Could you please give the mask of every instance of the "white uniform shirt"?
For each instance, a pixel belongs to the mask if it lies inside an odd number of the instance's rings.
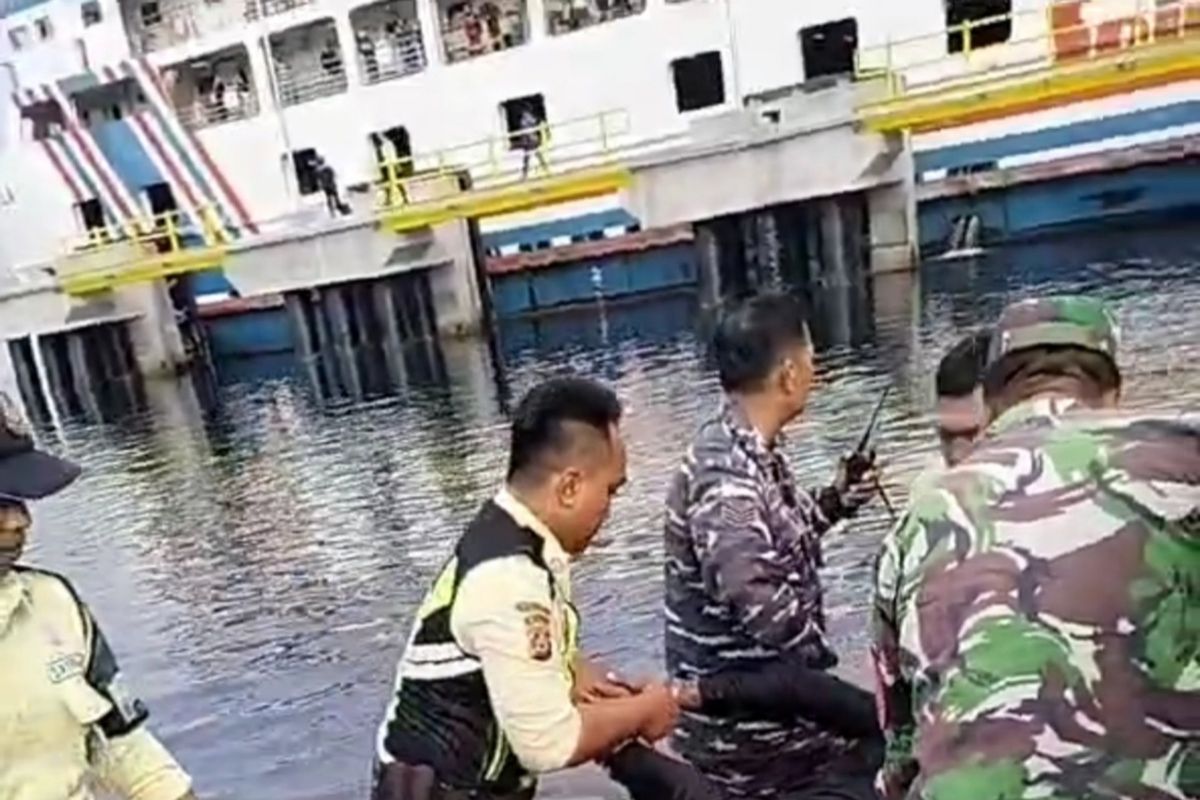
[[[106,742],[97,724],[114,707],[108,698],[90,686],[85,677],[89,652],[88,635],[75,597],[57,578],[34,572],[12,572],[0,578],[0,800],[93,800],[92,785],[122,800],[177,800],[190,790],[190,779],[144,726]]]
[[[552,595],[546,573],[523,555],[490,560],[472,569],[460,584],[451,617],[451,630],[461,649],[481,660],[492,708],[516,756],[528,770],[539,773],[564,768],[575,750],[582,729],[581,717],[571,700],[578,617],[571,603],[569,558],[552,532],[525,506],[505,489],[496,496],[495,503],[518,523],[539,535],[544,541],[543,557],[553,576],[555,590]]]

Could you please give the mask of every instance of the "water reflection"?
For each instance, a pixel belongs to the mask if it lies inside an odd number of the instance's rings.
[[[494,489],[504,471],[507,403],[545,375],[572,368],[611,381],[626,402],[631,481],[595,551],[581,562],[577,583],[587,648],[633,671],[656,672],[661,662],[661,558],[659,507],[672,470],[699,422],[714,409],[719,393],[701,341],[705,324],[693,296],[679,295],[505,324],[494,343],[442,342],[435,379],[412,382],[362,403],[322,397],[292,361],[245,362],[210,389],[187,382],[146,385],[146,411],[104,425],[72,420],[46,434],[88,467],[77,488],[39,508],[33,559],[72,575],[106,626],[130,673],[153,707],[157,727],[194,773],[204,797],[309,800],[363,796],[375,728],[413,608],[427,581],[479,501]],[[1045,291],[1088,290],[1114,300],[1125,328],[1129,404],[1184,409],[1200,395],[1199,355],[1200,247],[1183,232],[1159,231],[1084,242],[1044,244],[1003,252],[972,263],[928,264],[920,276],[887,276],[867,286],[811,295],[821,385],[804,420],[792,431],[789,454],[806,484],[827,480],[837,457],[853,443],[881,388],[892,383],[881,444],[896,502],[903,502],[905,481],[934,456],[928,418],[934,365],[961,330],[991,316],[1009,299]],[[829,540],[827,572],[832,633],[852,672],[861,665],[870,561],[886,519],[879,508]]]

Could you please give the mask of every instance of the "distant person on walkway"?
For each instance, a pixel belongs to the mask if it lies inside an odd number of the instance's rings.
[[[714,340],[714,353],[725,398],[717,414],[700,429],[669,489],[666,506],[666,654],[669,673],[683,683],[704,682],[723,673],[788,670],[797,666],[823,674],[838,660],[827,640],[821,576],[823,535],[838,521],[853,516],[874,493],[875,477],[873,459],[844,460],[832,485],[811,494],[797,485],[781,449],[782,430],[804,411],[814,378],[813,352],[803,311],[796,300],[783,294],[764,294],[745,301],[721,317]],[[826,717],[731,714],[725,709],[684,712],[674,740],[677,751],[714,781],[728,797],[873,797],[872,781],[879,756],[875,744],[828,725]],[[869,695],[828,675],[820,677],[840,685],[862,705]]]
[[[395,690],[379,733],[374,800],[443,800],[533,797],[539,774],[595,760],[607,760],[615,777],[628,785],[637,800],[667,800],[674,796],[712,800],[718,796],[689,766],[656,753],[638,742],[654,742],[669,734],[679,712],[675,697],[663,682],[631,686],[602,671],[578,651],[580,617],[572,601],[570,560],[585,551],[606,519],[611,501],[625,481],[626,455],[619,428],[621,408],[616,396],[605,387],[580,378],[559,378],[538,385],[522,400],[514,414],[507,481],[471,522],[422,603],[396,675]]]
[[[518,124],[519,130],[514,139],[517,146],[523,151],[522,172],[522,180],[528,177],[531,157],[535,157],[543,174],[549,174],[549,168],[543,152],[546,137],[544,121],[527,105],[520,114]]]
[[[16,800],[91,800],[93,785],[105,796],[129,800],[194,800],[188,776],[144,725],[149,712],[141,701],[127,693],[113,653],[92,614],[64,577],[19,563],[32,523],[27,503],[60,492],[80,474],[77,466],[35,449],[31,432],[10,399],[0,392],[0,798]]]
[[[1007,307],[995,328],[984,386],[993,421],[967,457],[914,494],[909,510],[884,541],[876,575],[873,605],[878,694],[888,747],[879,787],[891,798],[1032,800],[1036,798],[1200,798],[1200,617],[1200,417],[1120,412],[1117,324],[1100,302],[1084,297],[1032,299]]]
[[[340,198],[336,174],[332,166],[327,163],[322,156],[317,156],[315,163],[317,182],[325,198],[328,211],[332,216],[337,217],[350,214],[352,209]]]

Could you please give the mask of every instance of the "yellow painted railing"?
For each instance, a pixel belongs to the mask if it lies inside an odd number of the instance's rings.
[[[629,184],[630,174],[619,162],[620,149],[629,145],[630,124],[626,111],[609,111],[555,124],[540,123],[536,126],[454,147],[384,162],[378,165],[377,206],[382,223],[398,232],[458,218],[491,216],[615,192]]]
[[[66,294],[83,295],[109,290],[119,286],[217,267],[226,254],[229,238],[223,223],[212,207],[204,206],[195,216],[199,218],[191,224],[183,223],[181,212],[175,211],[91,230],[86,236],[70,241],[66,253],[55,263],[59,286]]]
[[[886,100],[929,91],[940,91],[982,79],[993,80],[1022,72],[1102,60],[1117,54],[1200,37],[1200,2],[1189,0],[1160,5],[1153,0],[1138,0],[1133,16],[1090,23],[1083,18],[1087,3],[1080,0],[1050,3],[1043,7],[971,21],[932,32],[861,48],[856,54],[855,68],[858,79],[886,78]],[[1010,35],[1004,42],[980,45],[981,31],[1005,24],[1011,26]],[[960,52],[947,53],[950,38],[959,39]]]

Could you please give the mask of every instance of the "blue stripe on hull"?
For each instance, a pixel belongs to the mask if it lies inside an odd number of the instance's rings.
[[[601,259],[564,264],[494,276],[491,280],[494,306],[498,315],[510,317],[576,303],[591,302],[599,298],[613,299],[662,290],[696,285],[698,278],[697,258],[692,244],[681,244],[638,253],[618,254]]]
[[[115,174],[136,202],[143,202],[142,193],[146,186],[167,182],[147,154],[126,120],[104,122],[92,127],[91,132],[103,158],[107,160]],[[176,202],[182,202],[182,198],[176,198]]]
[[[1002,158],[1099,141],[1110,138],[1149,132],[1176,126],[1200,122],[1200,101],[1190,101],[1157,108],[1144,110],[981,141],[959,144],[928,151],[915,153],[916,174],[938,169],[948,169],[992,162]]]
[[[1147,166],[1121,172],[1095,174],[1019,186],[967,196],[939,199],[921,204],[918,213],[922,249],[935,252],[945,249],[957,218],[969,214],[978,215],[982,222],[985,245],[1029,236],[1063,227],[1096,224],[1129,216],[1167,213],[1200,206],[1200,162],[1182,161],[1168,164]]]
[[[609,227],[636,225],[637,219],[622,209],[613,210],[582,215],[565,219],[558,219],[541,223],[482,234],[484,248],[498,248],[504,245],[524,245],[534,249],[558,236],[586,236]]]

